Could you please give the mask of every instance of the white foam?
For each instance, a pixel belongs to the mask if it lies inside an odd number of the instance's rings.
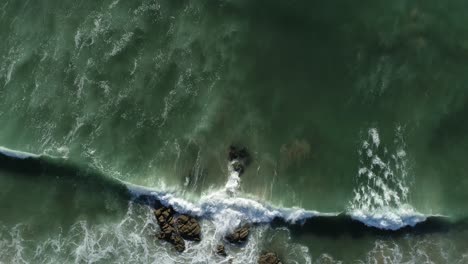
[[[312,217],[323,216],[331,217],[339,215],[339,212],[326,213],[294,207],[292,208],[283,208],[270,205],[252,199],[240,197],[230,197],[222,192],[216,192],[203,197],[196,203],[188,201],[176,196],[176,193],[167,193],[159,191],[148,191],[145,193],[153,196],[166,206],[172,206],[176,211],[210,219],[218,226],[221,232],[227,232],[239,225],[242,222],[247,222],[255,224],[269,223],[276,218],[280,218],[292,224],[300,223]],[[426,220],[427,216],[416,211],[407,205],[397,209],[388,208],[372,211],[357,209],[347,213],[352,218],[361,222],[368,226],[386,230],[397,230],[406,226],[413,226]],[[141,195],[141,191],[137,194],[134,188],[130,188],[136,196]]]
[[[426,216],[414,210],[409,206],[396,209],[392,208],[382,208],[378,210],[372,211],[366,211],[357,209],[349,213],[352,218],[361,222],[368,226],[377,228],[385,230],[397,230],[407,226],[414,226],[420,222],[424,222],[427,218]]]
[[[347,263],[348,259],[341,261],[331,254],[315,250],[311,252],[306,246],[293,243],[287,228],[280,228],[272,231],[265,227],[259,227],[251,230],[249,241],[245,246],[241,247],[232,246],[226,242],[227,258],[219,257],[213,252],[220,240],[219,234],[210,221],[200,221],[203,239],[199,242],[186,242],[186,251],[182,254],[176,253],[171,245],[154,237],[158,229],[153,213],[145,208],[130,204],[127,215],[122,219],[100,223],[93,223],[85,221],[78,221],[73,224],[72,228],[63,230],[51,228],[45,236],[31,238],[31,231],[27,224],[23,224],[12,227],[5,226],[0,221],[0,263],[165,263],[169,264],[182,263],[200,264],[205,263],[218,263],[249,264],[257,263],[258,256],[264,248],[264,242],[277,242],[280,247],[278,251],[285,257],[284,262],[309,264],[314,263]],[[378,239],[369,247],[365,242],[362,249],[368,252],[359,259],[348,260],[354,263],[385,263],[390,264],[405,263],[409,264],[430,263],[451,263],[458,264],[467,263],[468,255],[463,245],[464,240],[457,242],[443,234],[439,236],[409,236],[400,241],[389,239]],[[311,253],[321,255],[316,255],[313,262]],[[458,251],[455,246],[461,246]]]
[[[230,172],[228,180],[225,186],[226,191],[232,194],[234,194],[238,191],[240,184],[240,177],[238,172],[233,171],[231,172]]]
[[[413,226],[420,222],[425,221],[427,217],[414,209],[408,204],[409,189],[410,185],[407,179],[408,172],[406,162],[407,154],[405,150],[405,146],[400,128],[396,129],[395,139],[393,140],[395,153],[391,154],[387,148],[382,144],[380,136],[376,128],[370,128],[367,134],[367,138],[363,139],[360,151],[360,165],[358,169],[357,178],[359,184],[354,191],[354,197],[349,206],[348,213],[353,219],[360,221],[368,226],[374,227],[387,230],[396,230],[408,226]]]
[[[267,227],[259,227],[251,230],[248,243],[242,247],[231,246],[228,242],[225,246],[229,256],[225,258],[215,255],[214,250],[219,243],[222,235],[214,224],[209,221],[200,221],[203,239],[199,242],[186,241],[186,249],[183,254],[177,253],[169,243],[155,239],[154,235],[159,231],[153,213],[145,208],[130,204],[127,214],[122,220],[110,221],[101,224],[93,223],[84,220],[75,222],[71,228],[63,231],[51,229],[46,236],[32,240],[23,238],[29,235],[26,225],[11,229],[5,228],[0,221],[0,262],[11,263],[168,263],[191,263],[195,264],[208,263],[222,263],[245,264],[256,263],[262,249],[262,242],[273,234],[267,235]],[[308,249],[304,247],[291,242],[287,230],[284,239],[284,251],[289,253],[294,252],[293,256],[289,255],[287,259],[292,259],[293,263],[312,263],[308,261],[294,262],[294,260],[310,259]]]
[[[108,53],[106,55],[108,58],[116,55],[122,51],[130,42],[131,41],[133,36],[133,32],[128,32],[124,34],[123,34],[121,38],[117,41],[112,44],[114,44],[112,50]]]
[[[269,223],[276,218],[280,218],[291,223],[300,223],[308,218],[319,215],[324,216],[334,216],[339,213],[320,213],[316,211],[311,211],[300,208],[280,208],[249,198],[238,196],[241,181],[239,172],[234,170],[234,165],[237,161],[235,160],[228,163],[228,177],[225,187],[202,196],[197,202],[191,202],[177,196],[178,193],[153,190],[147,188],[126,183],[134,197],[136,198],[142,195],[148,195],[153,197],[160,201],[164,206],[169,206],[173,207],[175,211],[189,214],[201,217],[208,218],[213,221],[219,232],[224,233],[231,231],[242,223],[245,222],[252,224]]]
[[[225,186],[225,191],[232,195],[236,195],[240,187],[241,180],[240,177],[240,173],[234,170],[234,164],[238,161],[234,160],[228,164],[228,168],[229,174],[227,182]]]
[[[377,129],[375,128],[370,128],[368,132],[371,137],[372,141],[373,144],[377,147],[379,147],[380,143],[380,137]]]
[[[340,213],[322,213],[295,207],[291,208],[282,208],[273,206],[253,199],[242,197],[233,197],[223,189],[201,197],[197,202],[192,202],[178,197],[176,193],[170,192],[158,191],[135,185],[127,184],[131,192],[135,198],[144,195],[149,195],[154,197],[160,201],[163,205],[173,207],[176,211],[210,219],[210,220],[222,222],[220,226],[224,226],[223,231],[227,232],[242,222],[246,222],[254,224],[263,223],[268,223],[276,218],[280,218],[291,223],[299,223],[309,218],[316,216],[335,216]]]

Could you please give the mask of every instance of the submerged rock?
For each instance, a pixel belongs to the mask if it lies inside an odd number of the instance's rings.
[[[230,162],[231,161],[238,160],[246,163],[247,166],[250,158],[250,156],[246,148],[242,147],[238,147],[231,145],[229,148],[228,158]]]
[[[250,231],[250,227],[247,225],[244,226],[236,229],[233,232],[225,237],[228,242],[236,244],[244,243],[247,239]]]
[[[246,149],[242,147],[243,148],[236,147],[231,145],[229,148],[228,159],[232,164],[232,169],[240,174],[241,174],[245,171],[245,167],[249,165],[250,161],[250,156]]]
[[[261,254],[258,260],[258,264],[282,264],[282,262],[281,262],[276,254],[271,252],[267,252],[262,254]]]
[[[201,232],[201,228],[197,220],[194,218],[187,215],[181,215],[177,218],[176,222],[176,226],[179,233],[184,239],[199,241],[201,240],[200,236]]]
[[[280,149],[280,164],[281,168],[286,169],[291,166],[295,166],[299,165],[308,158],[311,154],[311,147],[309,142],[303,139],[301,140],[295,140],[286,144],[283,144]]]
[[[225,257],[227,256],[227,254],[225,250],[225,246],[222,244],[218,244],[216,248],[215,253],[220,256]]]

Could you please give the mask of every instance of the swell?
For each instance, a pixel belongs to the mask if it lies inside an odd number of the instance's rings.
[[[109,193],[120,201],[128,202],[128,201],[153,207],[170,206],[180,213],[187,213],[205,219],[221,222],[228,224],[223,228],[230,228],[241,221],[256,225],[270,225],[274,227],[288,227],[295,235],[313,234],[321,236],[337,236],[348,234],[353,236],[374,235],[385,235],[398,236],[406,234],[422,234],[440,232],[446,232],[450,230],[468,230],[468,219],[454,219],[445,216],[416,214],[406,216],[410,221],[404,221],[394,226],[380,226],[371,221],[373,217],[368,215],[363,219],[347,212],[329,213],[318,212],[301,208],[283,208],[270,205],[263,201],[259,201],[252,198],[234,196],[225,190],[221,190],[200,198],[196,203],[179,197],[173,192],[158,191],[153,189],[124,182],[107,176],[93,168],[80,166],[72,163],[66,159],[42,155],[38,155],[0,148],[0,171],[8,172],[15,177],[26,178],[34,183],[45,182],[49,185],[60,183],[59,188],[65,185],[73,185],[73,190],[98,197],[104,193]]]
[[[0,220],[3,224],[14,226],[19,223],[26,223],[40,232],[46,232],[47,227],[71,227],[76,221],[85,219],[94,222],[104,221],[104,218],[114,216],[124,216],[127,209],[130,195],[124,183],[115,180],[88,166],[81,166],[71,162],[66,159],[44,155],[38,155],[0,148],[0,208],[2,216]]]

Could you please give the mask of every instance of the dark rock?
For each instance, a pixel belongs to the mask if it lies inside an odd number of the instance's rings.
[[[247,239],[250,231],[250,227],[247,225],[244,226],[236,229],[233,232],[225,237],[228,242],[238,244],[245,242]]]
[[[181,234],[187,235],[187,237],[198,237],[198,241],[200,236],[200,227],[197,222],[193,223],[192,218],[187,216],[183,216],[180,224],[182,232],[179,232],[176,228],[176,222],[174,219],[174,212],[172,208],[168,207],[162,207],[154,211],[156,219],[161,231],[158,235],[158,238],[166,241],[172,244],[178,252],[183,252],[185,249],[185,242]],[[177,221],[177,226],[179,226],[179,221]],[[186,222],[182,221],[186,219]]]
[[[174,212],[173,212],[172,208],[166,207],[162,207],[158,209],[156,209],[154,214],[159,225],[161,225],[165,223],[168,223],[173,221],[173,216]]]
[[[166,223],[165,223],[161,225],[160,226],[161,231],[158,235],[159,238],[162,239],[170,239],[173,233],[176,233],[176,231],[174,227]]]
[[[184,239],[192,240],[196,241],[200,241],[201,228],[197,220],[194,218],[187,215],[181,215],[177,218],[176,222],[176,226],[179,233]]]
[[[231,145],[229,148],[228,158],[230,162],[231,161],[237,160],[245,164],[246,165],[248,165],[250,161],[250,156],[246,148],[242,147],[242,148]]]
[[[232,145],[229,148],[228,156],[228,160],[231,161],[235,160],[239,158],[239,152],[237,148],[238,147],[236,147]]]
[[[266,253],[261,254],[258,260],[258,264],[282,264],[278,257],[275,253],[270,252],[266,252]]]
[[[161,239],[163,239],[168,240],[176,230],[174,227],[173,209],[166,207],[161,207],[155,211],[155,216],[158,224],[161,230],[161,233],[157,236]]]
[[[175,229],[171,229],[174,231],[170,232],[162,232],[158,234],[158,238],[166,241],[172,244],[177,251],[179,252],[183,252],[185,249],[185,242],[181,236],[176,232],[175,233]],[[165,230],[168,231],[168,229]]]
[[[225,250],[225,246],[222,244],[218,244],[216,248],[215,253],[220,256],[226,257],[227,255],[226,251]]]

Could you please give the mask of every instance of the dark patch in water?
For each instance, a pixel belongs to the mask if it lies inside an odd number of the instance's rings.
[[[298,224],[291,224],[286,222],[282,219],[276,219],[271,223],[272,227],[282,227],[286,226],[291,231],[292,235],[298,237],[310,234],[318,236],[337,238],[344,235],[349,235],[355,238],[366,236],[374,236],[397,237],[409,234],[416,235],[421,235],[433,233],[441,233],[456,230],[468,230],[468,219],[463,219],[456,221],[454,221],[447,217],[440,216],[432,216],[427,218],[426,221],[419,223],[412,227],[410,225],[397,230],[386,230],[368,226],[361,222],[353,219],[349,215],[341,214],[337,216],[322,216],[309,218],[304,223]]]

